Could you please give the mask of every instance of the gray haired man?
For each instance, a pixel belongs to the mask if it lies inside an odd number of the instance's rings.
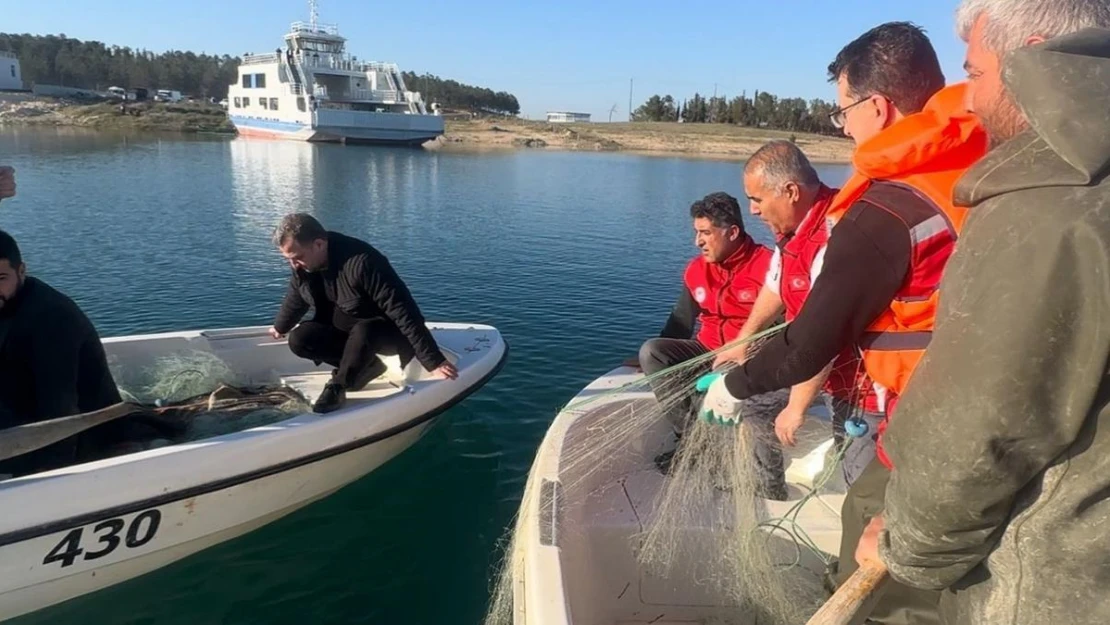
[[[993,150],[965,174],[955,189],[955,202],[971,208],[958,246],[945,271],[934,336],[900,402],[883,441],[894,468],[886,490],[883,516],[874,519],[857,546],[856,559],[861,565],[879,560],[899,583],[920,589],[940,591],[941,621],[953,625],[981,624],[1110,623],[1110,598],[1104,588],[1110,576],[1110,240],[1110,3],[1105,0],[964,0],[957,14],[960,34],[967,42],[968,102],[990,134]]]

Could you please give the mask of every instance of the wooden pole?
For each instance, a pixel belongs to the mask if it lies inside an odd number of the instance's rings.
[[[889,579],[886,567],[879,561],[859,568],[807,622],[807,625],[857,625],[862,623],[873,606],[873,599],[877,599],[877,593]]]

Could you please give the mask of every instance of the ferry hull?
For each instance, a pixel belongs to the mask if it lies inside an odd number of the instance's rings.
[[[322,120],[315,126],[299,122],[284,122],[232,115],[231,120],[241,136],[275,139],[322,142],[410,145],[418,145],[434,139],[444,132],[442,117],[426,116],[382,115],[380,120],[358,120],[354,123],[342,123],[347,120],[340,118],[329,124]]]

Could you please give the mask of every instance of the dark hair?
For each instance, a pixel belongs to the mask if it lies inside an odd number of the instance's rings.
[[[690,208],[690,214],[692,218],[708,218],[715,227],[727,227],[735,225],[740,229],[742,234],[745,230],[742,220],[740,204],[736,198],[724,192],[716,192],[708,195],[692,204]]]
[[[275,230],[273,237],[273,244],[279,247],[287,242],[291,238],[302,245],[317,239],[326,238],[327,232],[318,220],[306,213],[294,213],[284,216]]]
[[[841,75],[845,76],[851,94],[859,99],[878,94],[887,97],[901,113],[907,115],[921,111],[930,98],[945,86],[945,79],[935,51],[924,30],[909,22],[889,22],[871,29],[843,48],[828,67],[829,81],[836,83]]]
[[[0,260],[8,260],[11,266],[14,268],[22,267],[23,261],[20,250],[17,243],[13,237],[5,231],[0,230]]]

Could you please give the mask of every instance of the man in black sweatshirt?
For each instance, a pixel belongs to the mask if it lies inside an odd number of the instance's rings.
[[[377,354],[399,355],[403,368],[415,357],[425,369],[452,380],[457,376],[456,368],[442,354],[409,290],[383,254],[364,241],[325,229],[309,214],[298,213],[285,216],[274,233],[274,243],[291,265],[292,273],[287,292],[270,332],[276,340],[288,334],[289,347],[296,355],[318,363],[325,362],[336,368],[313,408],[316,412],[331,412],[345,404],[347,390],[356,392],[387,369]],[[310,308],[316,309],[312,320],[297,324]]]
[[[75,302],[43,281],[27,275],[20,249],[12,236],[0,230],[0,428],[8,428],[96,410],[121,401],[119,391],[110,371],[104,349],[96,329]],[[29,453],[0,462],[0,474],[18,476],[63,467],[82,460],[87,452],[96,453],[107,439],[97,438],[104,432],[119,431],[120,425],[106,425]]]

